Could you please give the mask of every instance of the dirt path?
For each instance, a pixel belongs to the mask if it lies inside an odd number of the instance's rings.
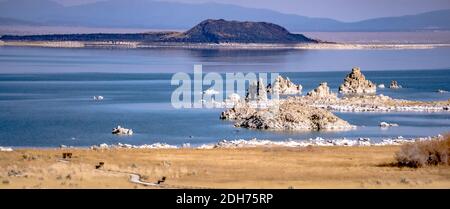
[[[136,173],[129,172],[123,171],[112,170],[108,169],[108,170],[101,169],[102,171],[125,174],[129,175],[129,181],[133,183],[145,186],[148,186],[162,188],[169,188],[176,189],[174,188],[181,189],[212,189],[210,188],[203,187],[185,186],[176,185],[162,184],[154,183],[143,181],[140,174]]]
[[[164,187],[164,185],[155,183],[147,182],[146,182],[141,179],[141,175],[137,173],[128,172],[124,171],[120,171],[108,169],[99,169],[99,170],[107,172],[115,173],[126,174],[130,176],[129,181],[133,183],[138,184],[145,186],[162,187]]]

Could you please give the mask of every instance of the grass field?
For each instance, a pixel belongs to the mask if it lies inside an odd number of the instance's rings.
[[[155,182],[164,176],[167,180],[162,185],[166,188],[321,188],[450,188],[450,166],[429,166],[418,169],[393,166],[395,152],[399,150],[400,146],[372,146],[368,147],[322,147],[288,148],[277,147],[267,148],[215,149],[206,150],[194,149],[160,149],[154,150],[132,149],[112,149],[100,150],[78,149],[30,149],[16,150],[12,152],[0,152],[0,188],[160,188],[153,186],[146,186],[130,182],[130,174],[108,171],[132,172],[140,175],[142,181]],[[62,160],[62,152],[70,152],[74,155],[68,160]],[[97,170],[95,166],[100,162],[104,162],[103,168]]]

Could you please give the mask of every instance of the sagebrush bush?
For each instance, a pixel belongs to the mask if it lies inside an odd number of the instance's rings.
[[[449,153],[450,145],[450,135],[446,135],[443,139],[417,142],[409,144],[402,145],[400,151],[396,152],[395,158],[399,166],[403,166],[412,167],[416,168],[428,165],[450,165]]]

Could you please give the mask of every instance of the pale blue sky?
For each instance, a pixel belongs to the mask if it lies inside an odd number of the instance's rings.
[[[195,3],[211,2],[226,3],[255,8],[267,8],[285,13],[289,13],[315,17],[326,17],[344,21],[354,21],[377,17],[406,15],[441,9],[450,9],[450,0],[214,0],[160,0],[163,1],[171,1]],[[80,4],[100,0],[53,0],[68,5]]]

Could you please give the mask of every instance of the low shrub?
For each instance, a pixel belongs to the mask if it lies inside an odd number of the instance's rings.
[[[416,142],[408,144],[402,145],[401,149],[396,153],[395,158],[399,166],[413,167],[416,168],[429,165],[450,165],[449,153],[450,149],[450,135],[446,135],[443,139],[439,139],[427,141]]]

